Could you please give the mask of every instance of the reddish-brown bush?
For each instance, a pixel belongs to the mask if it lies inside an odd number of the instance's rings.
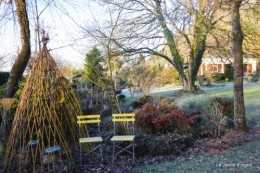
[[[172,105],[156,105],[148,103],[144,105],[139,109],[136,112],[136,124],[139,129],[145,131],[145,132],[156,133],[160,132],[161,133],[165,133],[171,131],[182,132],[190,128],[194,121],[194,116],[192,116],[179,109],[177,109]]]

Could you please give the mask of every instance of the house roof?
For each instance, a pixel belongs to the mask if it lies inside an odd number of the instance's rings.
[[[218,50],[213,52],[205,54],[202,60],[202,63],[205,64],[229,64],[233,63],[233,60],[232,51],[229,51],[228,53],[221,51]],[[243,57],[244,61],[244,64],[255,62],[258,59],[250,54],[244,53]]]

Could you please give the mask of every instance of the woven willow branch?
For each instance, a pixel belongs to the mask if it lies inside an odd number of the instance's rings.
[[[75,93],[68,80],[62,77],[62,75],[48,51],[46,47],[44,46],[38,56],[29,75],[28,75],[25,86],[20,97],[13,124],[4,161],[4,165],[6,169],[19,170],[21,173],[29,167],[35,172],[38,168],[37,164],[40,163],[40,170],[50,172],[55,164],[62,170],[65,165],[67,160],[72,158],[72,152],[71,148],[77,148],[78,142],[76,117],[81,114],[81,107]],[[46,156],[45,149],[53,146],[60,146],[61,151],[51,156]],[[9,108],[13,100],[3,100],[2,98],[1,103],[5,108]],[[38,141],[37,145],[33,147],[24,148],[31,141],[37,141]],[[85,133],[88,134],[87,129],[85,129]],[[73,144],[69,143],[74,140]]]

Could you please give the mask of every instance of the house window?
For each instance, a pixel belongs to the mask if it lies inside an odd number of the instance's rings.
[[[243,71],[248,73],[252,73],[252,64],[244,64],[243,67]]]
[[[221,70],[218,68],[218,64],[208,64],[207,67],[207,71],[212,72],[218,72]]]
[[[253,72],[252,69],[252,64],[248,64],[247,68],[248,72],[248,73],[252,73]]]

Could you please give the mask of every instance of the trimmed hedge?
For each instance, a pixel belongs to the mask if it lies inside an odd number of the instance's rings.
[[[10,72],[0,72],[0,86],[4,84],[8,81],[8,77],[10,76]]]

